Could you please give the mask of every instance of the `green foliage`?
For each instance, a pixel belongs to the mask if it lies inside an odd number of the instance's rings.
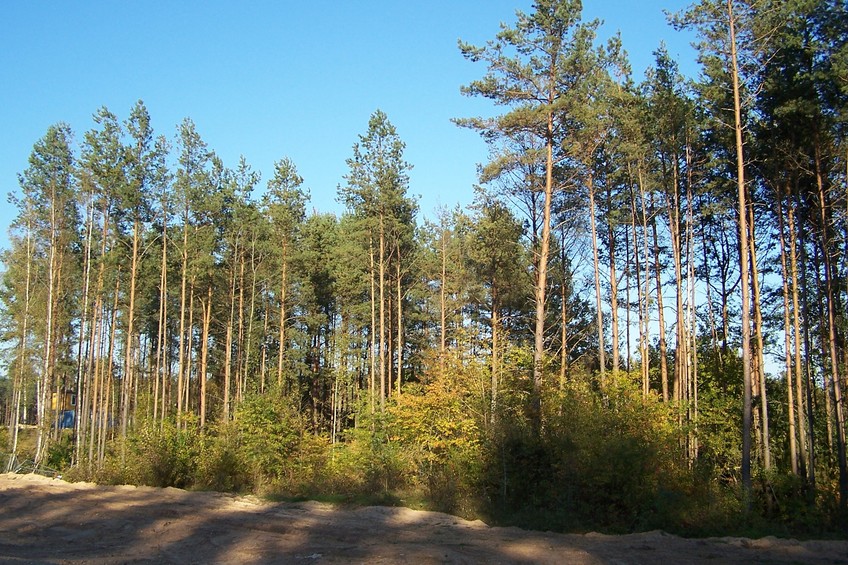
[[[195,424],[189,421],[184,428],[169,420],[159,425],[155,423],[147,422],[127,438],[124,456],[119,449],[110,456],[111,464],[107,464],[105,469],[112,483],[138,484],[161,487],[171,487],[185,488],[193,485],[200,454],[200,435]],[[120,459],[124,460],[122,465],[114,466]]]
[[[278,394],[250,396],[236,411],[235,424],[239,439],[239,453],[244,459],[243,463],[253,477],[254,486],[267,481],[278,482],[285,477],[291,477],[296,470],[295,454],[300,445],[305,426],[301,416],[290,399]]]
[[[72,435],[63,431],[58,440],[50,443],[48,448],[46,460],[46,466],[51,469],[58,471],[66,470],[71,465],[74,446]]]
[[[562,392],[548,395],[543,402],[546,411],[542,432],[535,435],[522,419],[511,416],[501,418],[485,447],[485,467],[481,485],[491,514],[498,520],[529,526],[568,530],[593,528],[615,531],[633,531],[667,524],[670,517],[661,500],[680,492],[684,474],[677,463],[675,439],[664,407],[654,401],[643,401],[634,385],[616,381],[600,395],[583,384],[574,382]]]
[[[221,425],[214,433],[204,437],[200,447],[198,463],[194,486],[203,489],[227,492],[243,492],[251,490],[253,484],[253,480],[248,463],[242,452],[240,437],[236,426],[232,423]]]

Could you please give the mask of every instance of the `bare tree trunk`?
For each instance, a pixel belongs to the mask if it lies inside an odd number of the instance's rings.
[[[375,331],[377,327],[376,316],[377,307],[376,300],[376,271],[374,246],[372,237],[369,244],[370,270],[370,291],[371,313],[371,324],[369,333],[370,345],[370,364],[369,385],[371,414],[375,414],[376,394],[376,378],[378,347]]]
[[[264,299],[265,310],[263,320],[263,328],[261,349],[260,370],[260,392],[264,394],[266,386],[267,357],[268,349],[267,339],[268,337],[270,313],[270,307],[267,295],[268,295],[268,290],[266,286],[265,291],[265,301]]]
[[[656,282],[658,321],[658,328],[662,397],[664,402],[669,402],[669,397],[666,332],[665,327],[663,297],[661,275],[661,268],[659,250],[659,242],[657,230],[655,209],[653,203],[653,197],[651,197],[651,204],[652,216],[651,221],[653,240],[654,271]]]
[[[403,339],[404,335],[403,328],[403,304],[402,281],[400,263],[400,250],[398,244],[398,254],[396,266],[397,286],[397,344],[396,342],[397,358],[396,376],[397,382],[397,393],[399,397],[401,393],[403,361],[404,344]]]
[[[167,247],[168,243],[167,232],[167,222],[163,217],[162,235],[162,250],[160,268],[159,299],[158,326],[156,360],[156,374],[157,382],[161,381],[161,423],[164,423],[168,411],[167,395],[168,386],[167,380],[169,373],[166,367],[168,363],[167,356],[167,344],[168,338],[167,327],[168,323],[167,312],[168,295],[167,290]],[[154,420],[156,420],[156,408],[154,408]]]
[[[50,229],[50,245],[47,278],[47,292],[46,301],[47,305],[44,341],[44,356],[42,364],[42,373],[37,383],[37,432],[35,454],[34,460],[36,465],[41,463],[46,454],[49,437],[49,398],[53,376],[53,341],[56,294],[58,265],[58,222],[56,206],[56,186],[51,182],[50,208],[51,212]]]
[[[237,351],[235,365],[236,380],[235,387],[235,400],[238,406],[243,400],[245,374],[244,365],[246,363],[245,350],[244,304],[245,300],[245,256],[244,249],[239,256],[239,280],[237,329],[236,345]],[[251,305],[251,318],[252,316],[252,303]]]
[[[286,349],[286,338],[285,334],[286,324],[287,277],[287,268],[288,260],[287,256],[288,246],[284,240],[282,249],[281,262],[280,297],[279,336],[279,345],[277,371],[277,386],[281,388],[283,381],[283,372]]]
[[[739,230],[741,286],[742,302],[741,306],[743,389],[742,457],[741,468],[742,483],[746,508],[750,508],[751,500],[751,432],[752,410],[751,400],[752,390],[750,329],[750,289],[747,208],[744,167],[741,105],[736,44],[735,18],[733,14],[733,0],[728,0],[727,6],[731,59],[731,74],[733,90],[737,171],[738,214]]]
[[[786,233],[781,199],[782,195],[776,190],[775,201],[777,208],[776,213],[778,220],[780,254],[782,281],[783,315],[784,333],[784,368],[786,373],[787,393],[788,431],[791,471],[793,475],[799,476],[799,463],[796,434],[796,405],[794,397],[794,391],[791,338],[792,330],[790,318],[789,280],[790,276],[787,263],[786,238]]]
[[[256,292],[256,281],[258,268],[255,261],[255,240],[252,241],[251,262],[251,277],[250,294],[248,312],[248,321],[246,333],[245,356],[245,360],[242,369],[243,373],[241,378],[242,384],[242,389],[240,393],[239,401],[241,401],[247,386],[247,379],[252,358],[253,331],[254,315]],[[260,377],[260,391],[264,393],[264,377]]]
[[[600,379],[602,388],[606,383],[606,354],[605,349],[600,274],[599,249],[595,214],[596,214],[594,182],[594,178],[590,171],[587,184],[589,196],[589,212],[593,258],[594,283],[595,287],[596,316],[600,373]]]
[[[609,254],[610,297],[611,317],[611,335],[612,367],[613,375],[616,377],[620,369],[619,336],[618,295],[618,283],[616,269],[616,238],[614,228],[611,217],[608,220]],[[608,210],[612,209],[611,189],[608,186],[607,193],[607,198]]]
[[[687,213],[686,245],[687,251],[687,274],[688,296],[687,351],[687,367],[686,372],[688,384],[687,391],[688,395],[687,406],[690,433],[688,442],[690,467],[697,460],[699,449],[699,436],[698,429],[699,423],[698,384],[697,323],[695,308],[696,283],[695,270],[695,215],[694,210],[693,171],[688,133],[685,153],[686,165]]]
[[[671,193],[667,195],[667,209],[675,276],[676,321],[675,328],[675,359],[672,392],[672,396],[676,402],[681,402],[685,400],[683,392],[688,379],[685,373],[688,354],[686,344],[683,296],[682,251],[680,224],[679,169],[678,156],[674,154],[672,166],[673,171]]]
[[[186,210],[184,220],[181,277],[180,314],[179,339],[178,345],[179,349],[177,384],[177,409],[176,413],[177,423],[181,419],[184,407],[183,404],[183,389],[184,385],[183,381],[187,366],[186,352],[190,347],[190,339],[186,340],[186,298],[188,271],[188,210]]]
[[[230,306],[228,319],[225,332],[225,349],[223,395],[223,421],[228,422],[230,418],[230,392],[232,376],[233,351],[233,326],[236,322],[235,315],[237,298],[236,294],[236,281],[237,277],[236,272],[235,265],[233,265],[229,292],[230,296]],[[238,253],[238,244],[236,244],[236,249],[234,253],[234,260]]]
[[[102,398],[103,378],[101,374],[102,354],[105,326],[104,322],[105,316],[103,301],[105,290],[105,261],[107,246],[108,224],[109,226],[108,211],[104,206],[103,215],[103,223],[101,237],[100,259],[95,294],[95,303],[93,311],[92,330],[92,344],[91,348],[93,363],[93,376],[94,382],[89,401],[85,404],[86,408],[90,405],[91,420],[88,450],[88,464],[91,465],[94,461],[95,439],[100,430],[100,422],[103,418],[102,405]]]
[[[210,282],[207,288],[207,295],[205,301],[201,300],[201,305],[203,312],[202,328],[201,347],[201,361],[198,375],[200,390],[200,426],[201,430],[205,429],[207,406],[207,395],[209,335],[209,331],[211,319],[212,303],[212,286]]]
[[[447,315],[446,294],[447,272],[447,247],[446,243],[447,231],[442,225],[440,246],[441,248],[441,274],[439,299],[440,309],[440,332],[439,355],[439,365],[441,374],[444,375],[447,334]]]
[[[569,320],[568,303],[568,288],[567,283],[569,276],[567,265],[567,260],[564,242],[565,238],[565,230],[563,226],[560,238],[562,242],[560,246],[560,262],[562,282],[560,286],[560,317],[561,335],[560,339],[561,343],[560,360],[559,385],[560,392],[564,392],[569,365],[568,358],[569,354],[568,341],[569,343],[568,324]],[[493,344],[494,342],[495,314],[493,306]],[[493,304],[495,304],[495,290],[494,286],[492,290],[493,298]]]
[[[121,435],[122,439],[126,438],[128,423],[130,412],[129,408],[135,379],[135,366],[133,361],[135,354],[133,341],[134,337],[136,289],[139,256],[140,222],[136,220],[133,227],[133,245],[130,272],[129,304],[127,315],[127,326],[125,348],[124,353],[125,357],[124,372],[124,377],[122,381],[122,398]]]
[[[379,278],[379,350],[380,392],[379,396],[381,413],[385,411],[386,391],[386,318],[385,277],[386,256],[385,249],[385,233],[384,218],[381,212],[380,218],[379,231],[379,258],[378,262]]]
[[[828,246],[830,242],[829,229],[829,221],[827,211],[829,206],[824,188],[819,143],[815,141],[815,155],[816,177],[819,203],[822,240],[822,256],[823,254],[826,292],[827,325],[831,373],[830,384],[835,417],[839,476],[840,507],[844,512],[848,507],[848,463],[846,459],[846,442],[845,421],[842,397],[842,387],[839,369],[839,361],[836,348],[836,320],[834,304],[835,296],[835,289],[833,283],[833,271]]]
[[[490,420],[493,425],[496,421],[499,374],[499,360],[498,355],[499,341],[499,334],[498,329],[500,321],[498,316],[497,295],[497,290],[493,284],[492,291],[492,314],[491,318],[492,336],[492,340],[491,345],[492,349],[491,366],[491,411]]]
[[[546,307],[547,272],[550,241],[551,217],[551,210],[554,186],[553,174],[554,114],[550,109],[547,113],[546,158],[546,171],[544,191],[542,235],[540,245],[535,284],[534,364],[533,369],[533,396],[531,402],[531,408],[533,424],[537,427],[541,425],[541,390],[543,382],[544,366],[544,334]],[[554,96],[554,84],[552,80],[549,90],[549,104],[553,104]]]
[[[191,385],[191,377],[194,360],[194,346],[193,348],[195,301],[195,280],[193,276],[189,283],[189,288],[188,325],[187,323],[188,336],[186,348],[186,357],[185,374],[183,377],[183,382],[184,388],[181,392],[185,412],[191,412],[192,408],[190,403],[191,397],[190,393]],[[184,427],[188,422],[182,422],[180,426]]]
[[[749,218],[751,277],[753,292],[753,300],[756,347],[756,362],[757,368],[756,377],[758,381],[761,423],[763,465],[765,470],[770,470],[771,462],[769,424],[764,356],[763,352],[764,344],[762,329],[763,320],[760,305],[760,291],[755,238],[755,229],[753,213],[753,206],[749,206],[750,213]]]
[[[110,415],[110,409],[114,409],[116,403],[112,397],[112,390],[114,367],[114,353],[116,341],[117,325],[117,319],[120,291],[120,268],[116,274],[115,281],[114,297],[111,311],[110,332],[106,362],[103,368],[104,372],[102,379],[105,387],[103,413],[100,423],[100,427],[98,451],[98,461],[102,462],[105,456],[105,448],[107,437],[107,432],[110,421],[114,421],[114,414]],[[121,458],[124,463],[126,444],[122,443],[122,449]]]
[[[640,356],[642,375],[643,398],[648,398],[650,386],[650,357],[649,353],[650,331],[649,285],[650,277],[648,271],[650,261],[648,243],[649,239],[648,228],[648,216],[646,206],[646,195],[641,164],[637,169],[641,207],[641,221],[644,261],[644,291],[640,291]],[[639,269],[637,264],[637,281],[639,276]],[[636,236],[634,231],[634,242]],[[638,258],[638,251],[635,252]]]
[[[72,464],[77,465],[81,459],[81,454],[88,423],[84,400],[88,390],[90,376],[85,370],[90,351],[84,351],[89,342],[87,334],[91,332],[89,322],[91,263],[94,223],[94,205],[90,196],[86,208],[85,238],[83,268],[82,314],[80,320],[78,339],[76,384],[75,388],[77,396],[74,424],[74,455]],[[29,225],[27,225],[27,262],[26,298],[25,311],[28,312],[29,304],[30,265],[29,261],[30,247],[30,240]]]
[[[18,446],[22,391],[25,387],[25,372],[28,362],[27,358],[28,354],[27,342],[28,324],[31,296],[33,246],[31,224],[28,216],[26,228],[26,267],[23,318],[21,322],[21,328],[18,359],[18,370],[15,376],[13,387],[13,416],[10,424],[11,440],[11,455],[8,461],[6,472],[13,472],[15,464]]]
[[[800,321],[802,313],[799,302],[799,288],[797,250],[795,235],[795,207],[791,202],[787,212],[790,267],[790,278],[792,286],[792,320],[795,384],[795,390],[798,407],[798,424],[800,444],[800,473],[808,478],[809,485],[814,486],[815,478],[812,462],[812,444],[809,440],[806,429],[806,414],[804,406],[801,334]]]

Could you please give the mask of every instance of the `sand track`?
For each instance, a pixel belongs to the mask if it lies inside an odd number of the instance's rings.
[[[296,564],[353,563],[509,563],[638,564],[667,565],[687,563],[848,563],[848,542],[726,538],[691,540],[657,532],[621,536],[557,534],[493,527],[444,514],[399,508],[373,507],[342,509],[322,503],[273,503],[225,494],[127,486],[100,486],[88,483],[68,483],[35,475],[4,474],[0,476],[0,563],[89,564],[135,563],[292,563]]]

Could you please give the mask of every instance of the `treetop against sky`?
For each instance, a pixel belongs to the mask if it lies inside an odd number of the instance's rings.
[[[411,192],[421,197],[421,212],[431,217],[437,207],[470,203],[477,178],[477,164],[486,160],[486,145],[474,132],[455,127],[450,118],[492,113],[489,102],[461,96],[459,87],[477,78],[480,70],[460,56],[457,39],[481,45],[497,33],[500,23],[514,23],[516,10],[531,11],[532,3],[525,0],[476,0],[419,3],[382,0],[363,2],[159,2],[139,4],[92,2],[70,5],[39,2],[9,4],[0,23],[0,64],[4,77],[0,98],[0,192],[19,192],[17,175],[25,169],[32,146],[52,123],[68,122],[78,143],[93,124],[90,116],[104,105],[123,120],[139,98],[149,107],[155,133],[173,140],[182,118],[191,117],[207,144],[232,168],[241,155],[262,175],[261,188],[273,172],[273,163],[287,155],[296,165],[313,197],[309,207],[322,211],[341,211],[335,191],[343,179],[351,149],[375,108],[386,112],[407,145],[406,157],[411,164]],[[637,80],[652,61],[652,53],[663,40],[685,74],[693,74],[695,66],[690,36],[671,29],[662,11],[676,12],[688,4],[680,0],[648,0],[636,3],[619,0],[584,1],[584,20],[601,19],[600,41],[620,31]],[[7,247],[6,230],[14,215],[12,207],[1,207],[0,246]]]

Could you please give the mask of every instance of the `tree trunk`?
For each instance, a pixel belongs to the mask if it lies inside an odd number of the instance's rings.
[[[533,395],[531,401],[531,411],[533,423],[538,429],[541,424],[541,390],[543,381],[544,365],[544,334],[546,307],[547,270],[550,241],[551,211],[554,184],[553,173],[554,116],[553,111],[549,109],[547,113],[546,150],[546,167],[543,209],[542,232],[535,284],[534,362],[533,367]],[[554,94],[554,87],[552,82],[549,91],[549,104],[553,104]]]
[[[794,397],[794,389],[791,340],[792,332],[790,317],[789,283],[790,277],[787,263],[786,234],[782,204],[782,194],[776,190],[775,198],[776,208],[776,215],[778,220],[780,260],[781,264],[783,309],[784,341],[784,369],[786,374],[787,394],[788,435],[790,452],[790,464],[792,475],[800,476],[796,431],[796,405]]]
[[[51,182],[50,212],[51,216],[50,225],[50,245],[47,278],[47,290],[46,301],[47,305],[44,341],[44,357],[42,361],[42,373],[37,383],[37,429],[36,444],[34,460],[36,465],[41,463],[46,454],[49,439],[50,413],[48,401],[50,393],[53,375],[53,334],[56,294],[58,263],[58,226],[56,194],[55,184]]]
[[[379,280],[378,286],[379,294],[379,357],[380,387],[379,396],[381,413],[385,411],[386,391],[386,319],[385,276],[386,258],[385,246],[386,242],[384,219],[382,212],[379,219],[379,256],[378,260]]]
[[[827,326],[831,374],[830,383],[835,418],[839,477],[840,507],[843,512],[848,508],[848,462],[846,462],[846,442],[845,421],[842,397],[842,387],[839,370],[839,361],[836,348],[837,337],[835,308],[834,303],[835,299],[832,268],[829,247],[830,242],[828,210],[829,205],[824,187],[819,144],[817,139],[814,144],[815,158],[815,168],[820,214],[822,245],[826,291],[825,299],[827,314]]]
[[[91,270],[91,261],[94,225],[94,207],[93,200],[90,196],[86,208],[85,238],[83,268],[82,312],[78,337],[76,386],[77,402],[75,407],[74,430],[74,453],[72,465],[79,464],[85,435],[87,431],[88,417],[87,411],[83,409],[85,397],[88,391],[90,375],[86,371],[86,366],[90,351],[84,351],[89,342],[87,334],[91,332],[89,321]],[[25,303],[25,311],[28,312],[29,306],[30,262],[30,238],[29,225],[27,225],[27,273]],[[15,434],[13,444],[18,439]]]
[[[492,298],[491,319],[492,339],[491,346],[492,350],[491,365],[491,411],[490,420],[493,425],[496,421],[499,374],[499,358],[498,360],[499,337],[498,326],[499,328],[497,288],[492,284]]]
[[[26,228],[26,268],[23,317],[21,323],[21,328],[18,359],[19,366],[13,383],[13,416],[10,424],[11,446],[11,455],[8,461],[6,472],[12,472],[14,468],[18,446],[22,391],[25,387],[25,369],[27,365],[27,339],[31,292],[33,247],[31,226],[28,218]]]
[[[282,388],[284,362],[286,350],[286,338],[285,334],[286,322],[287,276],[287,251],[288,246],[285,240],[282,247],[281,264],[280,295],[279,336],[278,364],[277,365],[277,384],[278,388]]]
[[[130,276],[129,303],[127,315],[127,325],[124,355],[124,377],[122,381],[122,399],[121,434],[122,440],[126,438],[128,423],[130,412],[131,395],[135,380],[134,351],[133,343],[135,328],[135,315],[136,287],[138,268],[140,232],[140,222],[136,220],[133,226],[133,238]]]
[[[181,275],[180,312],[178,368],[177,385],[177,410],[176,414],[177,422],[181,419],[184,407],[183,404],[183,389],[184,385],[183,381],[186,370],[187,361],[186,358],[186,351],[190,346],[190,338],[187,343],[186,334],[186,298],[188,271],[188,210],[186,209],[184,218],[183,231],[183,241]]]
[[[616,237],[614,229],[612,217],[608,215],[607,222],[608,226],[609,248],[610,303],[611,311],[611,335],[612,367],[613,375],[616,377],[620,369],[619,336],[618,301],[618,283],[616,269]],[[607,188],[607,203],[608,209],[611,213],[612,205],[611,188]]]
[[[650,262],[648,243],[649,239],[648,228],[648,216],[646,206],[646,196],[642,168],[640,164],[637,169],[641,207],[641,222],[644,260],[644,290],[642,291],[640,285],[640,354],[643,397],[648,398],[650,386],[650,357],[649,353],[650,331],[649,285],[650,277],[648,271],[648,266]],[[637,261],[637,282],[639,278],[639,269]],[[638,250],[634,251],[638,258]],[[636,237],[634,231],[634,243]]]
[[[804,406],[805,402],[803,380],[801,334],[800,322],[802,313],[799,301],[799,285],[797,251],[797,247],[795,235],[795,206],[790,201],[787,212],[790,270],[790,275],[792,299],[792,321],[795,385],[795,390],[798,407],[798,425],[800,444],[800,473],[806,477],[810,486],[814,486],[815,480],[814,471],[811,464],[813,447],[806,431],[806,414]]]
[[[656,215],[653,200],[651,196],[651,222],[653,241],[653,248],[654,270],[656,282],[658,321],[658,329],[661,379],[662,394],[663,402],[669,402],[669,397],[666,334],[664,319],[664,311],[659,248],[659,242],[656,221]]]
[[[168,350],[167,344],[168,338],[167,327],[168,323],[167,310],[168,294],[167,287],[167,246],[168,242],[167,233],[167,221],[164,217],[161,236],[162,240],[162,250],[160,268],[159,298],[158,326],[155,376],[161,383],[161,421],[163,425],[168,412],[168,406],[169,372],[167,368],[168,362],[167,356]],[[154,408],[154,421],[156,418],[156,408]]]
[[[206,417],[208,366],[209,332],[211,319],[212,303],[212,285],[210,283],[207,289],[206,301],[201,300],[201,305],[203,312],[202,328],[201,347],[201,359],[198,377],[200,388],[200,427],[202,431],[205,427]]]
[[[604,387],[606,383],[606,355],[605,351],[603,317],[601,293],[600,273],[599,249],[596,223],[594,177],[590,171],[588,179],[589,213],[593,258],[594,283],[595,289],[596,316],[601,387]]]
[[[375,414],[376,394],[376,374],[377,368],[378,346],[375,332],[377,328],[376,277],[376,272],[374,243],[372,238],[369,243],[370,273],[370,294],[371,316],[371,322],[369,334],[370,344],[370,352],[369,395],[371,414]]]
[[[396,266],[397,286],[397,338],[396,342],[397,358],[396,374],[397,384],[397,393],[399,397],[401,393],[404,344],[403,339],[404,335],[403,328],[403,304],[402,281],[400,263],[400,250],[398,245],[398,254]]]
[[[236,322],[235,315],[237,298],[236,287],[236,280],[237,276],[235,266],[233,264],[229,291],[230,303],[229,314],[225,332],[225,349],[223,395],[223,421],[228,422],[230,418],[230,392],[232,376],[233,353],[233,326]],[[236,244],[233,261],[235,261],[238,254],[238,244]]]
[[[743,385],[742,459],[741,464],[742,487],[744,493],[746,509],[750,509],[751,499],[751,433],[752,411],[751,398],[752,390],[750,329],[750,287],[746,191],[745,186],[741,106],[738,65],[737,61],[735,19],[733,12],[733,0],[728,0],[727,8],[730,44],[731,74],[733,89],[737,175],[737,184],[740,260],[741,286],[742,301],[741,306]]]
[[[763,321],[760,305],[760,291],[755,238],[755,229],[753,211],[753,205],[750,205],[749,228],[750,241],[749,245],[751,269],[751,278],[753,293],[753,300],[756,347],[756,364],[757,368],[756,375],[758,383],[760,402],[761,434],[763,465],[765,470],[770,470],[771,466],[770,438],[764,355],[763,351],[764,343],[762,332]]]

